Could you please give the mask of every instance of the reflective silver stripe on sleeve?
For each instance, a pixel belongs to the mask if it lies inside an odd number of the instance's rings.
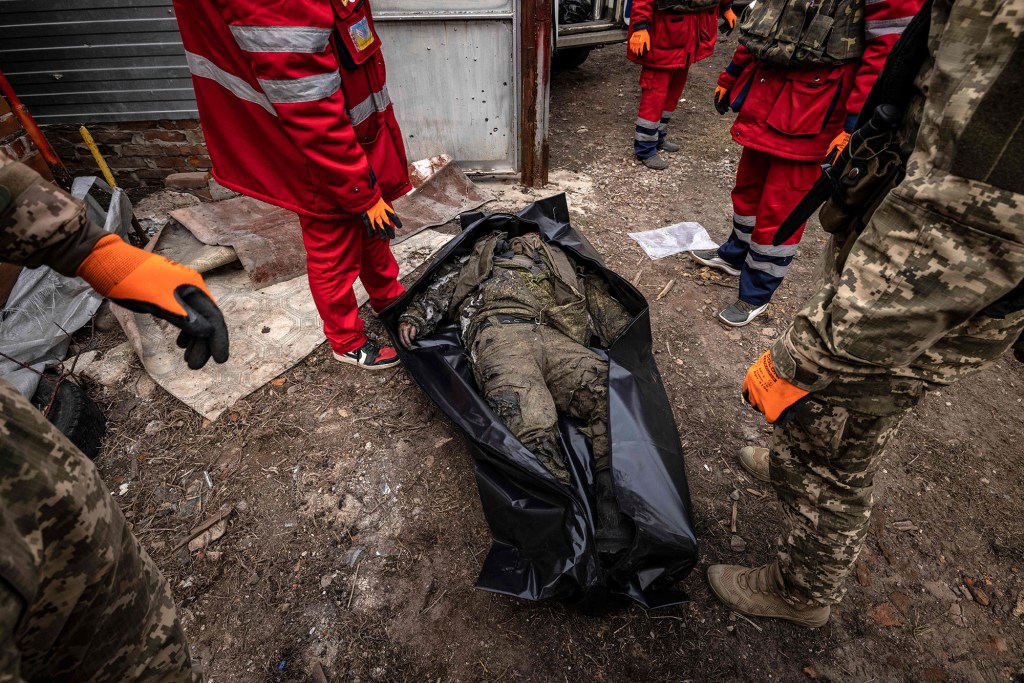
[[[379,91],[375,92],[358,104],[347,110],[351,125],[355,126],[361,123],[377,112],[383,112],[392,104],[389,95],[386,85]]]
[[[780,265],[770,262],[755,261],[749,254],[745,261],[745,266],[751,269],[761,271],[778,278],[783,278],[788,270],[789,265]]]
[[[320,100],[329,97],[338,91],[341,83],[340,75],[337,71],[292,79],[257,79],[260,85],[270,102],[277,104],[309,102]]]
[[[867,39],[873,39],[881,36],[894,34],[899,36],[914,17],[905,17],[904,18],[877,20],[870,20],[865,22],[865,34]]]
[[[777,258],[794,256],[797,252],[798,248],[797,244],[775,246],[770,244],[766,245],[751,242],[750,250],[764,256]]]
[[[318,53],[323,52],[327,45],[332,31],[328,28],[296,26],[233,26],[230,29],[238,46],[245,52],[275,52]]]
[[[257,90],[243,79],[218,67],[205,57],[186,51],[186,57],[189,69],[194,76],[209,79],[220,85],[241,99],[257,104],[271,114],[276,116],[276,112],[265,94]]]

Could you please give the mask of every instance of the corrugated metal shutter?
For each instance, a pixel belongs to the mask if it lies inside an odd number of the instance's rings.
[[[198,116],[191,82],[170,0],[0,0],[0,66],[39,123],[87,123],[91,122],[194,118]]]

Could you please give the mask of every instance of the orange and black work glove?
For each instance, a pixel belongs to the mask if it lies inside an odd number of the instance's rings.
[[[744,400],[764,415],[769,423],[784,423],[789,416],[789,411],[805,401],[810,392],[798,388],[776,374],[770,352],[766,352],[748,369],[742,391]]]
[[[728,96],[729,90],[723,86],[717,86],[714,92],[714,106],[720,115],[724,115],[728,110],[730,105]]]
[[[639,29],[634,32],[629,41],[629,50],[637,57],[643,57],[646,53],[650,51],[651,45],[649,30],[644,29]]]
[[[396,236],[396,229],[402,228],[402,223],[392,208],[381,198],[374,206],[362,214],[368,237],[378,236],[381,240],[392,239]]]
[[[722,13],[723,22],[720,27],[720,32],[728,36],[735,29],[737,21],[737,16],[733,10],[729,8]]]
[[[129,245],[118,236],[111,234],[101,238],[79,267],[76,274],[90,284],[97,292],[129,310],[152,315],[167,321],[181,330],[176,344],[185,351],[185,359],[190,369],[201,369],[211,357],[219,364],[228,360],[228,333],[223,316],[198,273],[192,269],[163,257]]]
[[[833,140],[830,144],[826,156],[826,162],[830,164],[834,164],[849,142],[851,138],[851,133],[842,130]]]

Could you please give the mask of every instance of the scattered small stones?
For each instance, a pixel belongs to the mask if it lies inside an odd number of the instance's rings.
[[[745,540],[740,536],[736,534],[732,534],[730,541],[730,548],[735,552],[741,552],[745,551],[747,544]]]
[[[733,490],[730,494],[730,498],[734,501],[738,501],[740,498],[740,494],[739,490]]]
[[[945,583],[941,581],[929,581],[924,583],[925,590],[942,603],[950,603],[955,602],[958,598],[951,588]]]
[[[962,608],[959,602],[954,602],[949,606],[948,614],[955,625],[962,627],[966,627],[967,624],[963,614]]]
[[[138,397],[144,400],[148,400],[154,397],[157,392],[157,385],[153,379],[147,374],[142,374],[137,381],[136,384],[135,392]]]
[[[1015,606],[1012,612],[1012,615],[1017,618],[1024,616],[1024,589],[1018,595]]]

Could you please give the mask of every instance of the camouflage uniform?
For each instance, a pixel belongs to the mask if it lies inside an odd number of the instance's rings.
[[[885,199],[844,260],[837,241],[827,250],[823,282],[770,352],[780,376],[813,393],[791,422],[774,430],[770,471],[783,511],[780,565],[791,599],[813,605],[833,604],[842,598],[844,583],[863,543],[871,511],[873,481],[884,448],[905,415],[928,391],[951,383],[992,363],[1019,339],[1024,328],[1024,311],[989,307],[1008,298],[1024,280],[1024,154],[1019,129],[1024,112],[1019,91],[1024,70],[1024,0],[962,0],[952,3],[935,1],[930,38],[932,61],[919,76],[921,92],[906,120],[919,123],[906,180]]]
[[[203,680],[203,675],[192,663],[167,582],[134,537],[91,462],[12,387],[0,381],[0,683],[26,681],[155,682],[177,683]],[[45,264],[71,276],[97,240],[106,233],[86,220],[82,204],[40,178],[34,171],[0,154],[0,255],[3,261],[30,266]]]
[[[557,247],[525,237],[507,238],[507,234],[494,232],[478,240],[471,255],[440,268],[429,288],[415,298],[400,320],[415,325],[420,335],[430,335],[444,319],[458,319],[475,378],[489,406],[508,428],[563,482],[569,478],[558,444],[557,413],[561,412],[586,422],[585,431],[592,440],[596,470],[609,467],[609,440],[607,432],[607,362],[587,347],[593,336],[605,347],[627,326],[630,316],[609,293],[606,282],[598,276],[579,273],[564,252]]]

